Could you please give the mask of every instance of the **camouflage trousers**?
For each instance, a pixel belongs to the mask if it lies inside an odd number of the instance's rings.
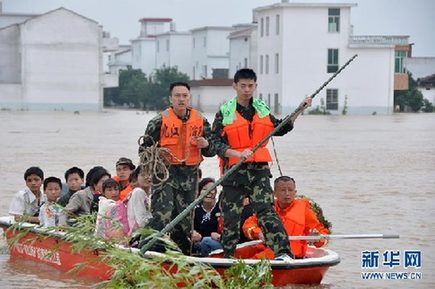
[[[233,257],[236,246],[240,237],[240,218],[243,207],[243,197],[250,196],[253,209],[257,216],[258,222],[264,235],[266,245],[273,250],[276,256],[286,254],[291,255],[288,238],[287,234],[283,225],[276,213],[273,206],[273,191],[270,184],[270,170],[267,164],[244,164],[231,178],[223,183],[223,189],[221,199],[222,214],[224,221],[224,226],[222,240],[224,252],[224,256],[227,258]]]
[[[182,168],[174,168],[170,169],[170,178],[161,186],[154,188],[151,198],[151,211],[153,216],[148,225],[152,229],[160,231],[185,209],[189,204],[193,202],[197,189],[197,167],[193,167],[179,166]],[[179,222],[174,228],[171,233],[171,238],[180,248],[184,254],[189,255],[191,250],[191,243],[190,238],[192,227],[192,214],[189,214]]]

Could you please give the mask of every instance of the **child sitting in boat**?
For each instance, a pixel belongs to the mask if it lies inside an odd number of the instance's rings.
[[[39,215],[40,225],[43,227],[51,227],[60,225],[64,225],[65,221],[62,211],[63,210],[62,206],[56,203],[59,197],[61,191],[62,183],[60,179],[55,177],[49,177],[44,180],[43,187],[47,200],[40,208]]]
[[[217,190],[215,189],[205,196],[201,205],[196,206],[194,213],[194,230],[192,234],[192,240],[194,244],[194,249],[200,252],[203,257],[208,256],[210,252],[218,249],[222,249],[222,246],[220,242],[221,234],[222,233],[219,227],[219,219],[221,212],[219,207],[216,202],[216,198]],[[213,178],[204,178],[199,182],[198,189],[200,194],[212,186],[215,182]]]
[[[143,228],[149,221],[152,217],[151,210],[151,202],[150,197],[151,195],[152,181],[151,177],[141,173],[141,167],[139,166],[134,170],[130,176],[129,181],[134,188],[126,197],[127,201],[127,208],[128,226],[129,230],[127,235],[130,236],[139,228]]]
[[[17,192],[11,202],[9,209],[9,214],[14,216],[15,221],[19,222],[21,221],[25,221],[33,223],[39,223],[38,215],[40,206],[46,199],[45,195],[41,191],[41,186],[43,181],[44,175],[42,170],[38,167],[30,167],[25,171],[24,175],[24,179],[26,183],[26,188]]]
[[[57,202],[62,206],[66,206],[68,203],[72,195],[83,188],[84,178],[84,174],[83,170],[77,167],[70,167],[65,173],[65,180],[68,188],[66,192],[62,194]]]
[[[309,235],[314,233],[319,234],[330,234],[329,230],[320,222],[311,208],[308,199],[295,199],[296,193],[296,187],[295,180],[287,176],[281,176],[276,179],[274,183],[275,209],[285,228],[289,236]],[[264,236],[255,215],[247,219],[243,225],[244,234],[251,240],[256,239],[264,240]],[[290,242],[291,251],[296,258],[305,258],[307,249],[307,241],[303,240],[294,240]],[[264,247],[264,250],[251,257],[257,259],[265,258],[269,259],[273,259],[274,255],[271,249]],[[320,240],[314,243],[315,247],[320,247],[326,244],[328,240]]]
[[[109,213],[108,212],[112,210],[116,210],[116,202],[119,198],[119,183],[109,177],[102,185],[102,195],[99,200],[98,211],[96,223],[96,228],[95,233],[96,235],[106,239],[109,239],[115,237],[110,235],[111,229],[114,225],[114,221],[112,218],[108,218]]]

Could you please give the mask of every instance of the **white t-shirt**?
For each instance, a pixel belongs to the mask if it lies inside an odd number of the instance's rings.
[[[150,208],[150,198],[143,189],[139,188],[135,188],[131,193],[131,195],[127,205],[127,209],[128,221],[130,229],[130,233],[134,232],[138,228],[144,227],[152,216]]]
[[[31,192],[29,188],[25,188],[25,189],[18,191],[15,195],[10,204],[9,210],[9,214],[14,215],[28,215],[33,216],[39,212],[39,206],[36,199],[35,195]],[[46,202],[46,198],[45,194],[41,192],[40,204]]]

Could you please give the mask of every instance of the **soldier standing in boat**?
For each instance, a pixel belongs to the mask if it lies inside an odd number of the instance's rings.
[[[244,68],[237,71],[234,77],[233,87],[238,95],[224,103],[216,114],[212,129],[213,141],[218,156],[222,158],[224,172],[239,162],[242,155],[246,160],[239,169],[222,182],[223,189],[221,200],[221,205],[224,222],[222,240],[225,258],[233,257],[240,233],[240,217],[243,206],[243,198],[248,195],[252,202],[253,209],[257,216],[259,224],[264,233],[266,245],[273,250],[278,259],[288,259],[293,257],[289,247],[288,237],[283,225],[273,208],[273,191],[270,184],[271,173],[268,163],[273,160],[265,144],[253,153],[251,149],[278,126],[283,121],[275,118],[271,113],[265,101],[252,97],[257,86],[255,72],[251,69]],[[290,122],[281,128],[275,135],[282,136],[293,129],[293,124],[299,113],[293,116]],[[311,97],[304,100],[306,106],[311,106]]]
[[[169,98],[171,106],[156,116],[149,122],[145,132],[145,137],[139,151],[158,142],[160,147],[164,149],[166,158],[169,163],[169,172],[170,178],[160,185],[154,187],[151,199],[152,217],[148,226],[155,230],[160,231],[187,207],[194,200],[197,188],[199,166],[204,156],[211,157],[215,155],[208,139],[211,134],[210,125],[206,118],[202,116],[200,112],[190,107],[191,94],[189,84],[182,82],[178,82],[170,84],[170,94]],[[184,254],[190,254],[191,244],[189,237],[191,235],[192,221],[190,214],[176,225],[171,234],[171,238],[180,248]]]

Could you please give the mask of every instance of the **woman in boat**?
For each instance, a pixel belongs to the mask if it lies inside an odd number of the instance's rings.
[[[295,236],[317,234],[330,234],[329,230],[320,222],[311,208],[308,199],[295,199],[297,191],[295,181],[293,178],[286,176],[281,176],[274,180],[275,209],[285,228],[289,236]],[[251,240],[256,239],[264,240],[264,235],[258,223],[257,217],[254,215],[247,219],[243,225],[244,234]],[[290,244],[292,252],[296,258],[305,258],[307,250],[307,241],[303,240],[293,240]],[[273,259],[274,255],[271,249],[264,247],[264,250],[251,257],[257,259],[266,258]],[[328,240],[320,240],[313,243],[317,247],[324,246]]]
[[[86,176],[86,188],[77,192],[71,196],[69,201],[64,210],[64,211],[68,218],[74,218],[80,215],[93,213],[98,211],[98,202],[101,195],[102,189],[102,185],[104,181],[110,178],[110,173],[104,168],[100,166],[96,166],[91,169]]]
[[[221,213],[219,206],[217,205],[216,198],[217,190],[215,189],[205,196],[201,205],[196,206],[194,213],[194,230],[192,234],[192,239],[194,243],[194,249],[200,252],[203,257],[208,256],[211,251],[223,248],[220,242],[221,232],[219,226],[219,220]],[[210,188],[216,181],[212,178],[204,178],[199,182],[198,189],[200,194]]]

